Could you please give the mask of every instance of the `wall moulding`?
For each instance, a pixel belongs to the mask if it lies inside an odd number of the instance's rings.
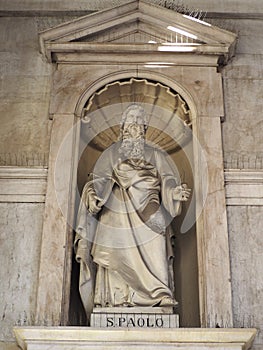
[[[47,181],[47,168],[39,167],[24,167],[2,166],[0,169],[0,202],[17,202],[23,203],[27,202],[36,203],[41,203],[45,202],[46,189]]]
[[[2,166],[0,169],[0,202],[45,202],[47,178],[48,169],[41,167],[28,167]],[[263,170],[243,169],[244,170],[234,169],[227,169],[224,171],[226,190],[226,195],[227,205],[263,205]]]
[[[255,169],[256,170],[248,169],[239,170],[231,169],[233,170],[225,170],[225,177],[226,191],[227,205],[263,205],[263,170]]]
[[[91,64],[100,65],[104,64],[113,65],[116,61],[123,64],[130,65],[134,65],[135,64],[151,68],[178,66],[214,67],[218,67],[218,47],[213,47],[214,52],[207,48],[202,46],[198,47],[188,47],[190,51],[193,51],[191,55],[183,50],[179,53],[176,46],[172,52],[171,47],[166,47],[164,46],[160,48],[153,44],[142,44],[141,47],[137,45],[133,47],[129,44],[121,50],[119,46],[111,44],[105,49],[105,44],[79,44],[74,46],[63,44],[50,44],[48,51],[51,52],[52,62],[72,64]],[[160,55],[162,58],[162,64],[160,64]],[[76,53],[72,52],[74,51],[79,51]]]

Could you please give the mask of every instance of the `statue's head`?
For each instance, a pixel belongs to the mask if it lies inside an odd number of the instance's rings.
[[[148,120],[147,120],[145,112],[141,105],[136,104],[132,104],[125,110],[122,116],[121,125],[120,139],[122,140],[122,144],[119,151],[121,153],[128,158],[139,158],[143,155],[144,149],[145,135],[148,124]]]
[[[125,111],[124,111],[122,115],[122,119],[120,124],[122,129],[126,126],[124,125],[133,124],[143,125],[145,130],[145,132],[148,126],[148,119],[145,111],[141,105],[134,103],[127,107]]]

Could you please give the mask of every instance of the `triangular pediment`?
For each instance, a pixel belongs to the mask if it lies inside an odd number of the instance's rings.
[[[136,48],[145,51],[165,51],[164,47],[167,46],[167,51],[182,52],[189,52],[224,55],[225,60],[232,55],[236,40],[236,35],[232,33],[213,26],[197,19],[160,6],[154,5],[144,0],[135,0],[114,8],[101,11],[76,19],[40,33],[40,44],[42,53],[44,53],[48,59],[52,58],[52,54],[59,52],[86,52],[94,49],[95,43],[98,50],[100,51],[103,43],[104,50],[108,47],[112,49],[114,44],[118,45],[117,48],[128,50],[128,45],[132,44],[130,50],[135,50],[137,45],[145,45]],[[157,45],[163,45],[161,48]]]
[[[142,18],[140,18],[140,13],[138,13],[138,18],[134,18],[132,22],[127,22],[125,21],[111,28],[107,28],[106,30],[88,34],[72,40],[72,42],[81,42],[114,43],[139,43],[143,44],[152,43],[183,43],[198,43],[205,44],[205,40],[198,40],[194,34],[189,32],[183,31],[178,28],[178,30],[182,32],[177,32],[171,30],[168,25],[163,25],[159,26],[154,23],[147,22]]]

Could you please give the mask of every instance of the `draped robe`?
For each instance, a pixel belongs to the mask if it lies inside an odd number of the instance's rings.
[[[120,159],[119,149],[120,143],[118,142],[103,152],[83,190],[78,214],[75,244],[76,257],[80,264],[80,292],[87,314],[91,311],[93,306],[159,306],[165,299],[169,303],[175,303],[173,289],[172,249],[170,240],[171,234],[170,223],[173,217],[180,214],[181,208],[181,202],[173,199],[173,191],[179,184],[171,165],[162,151],[145,144],[144,158],[135,162],[130,159]],[[89,214],[88,200],[96,195],[99,199],[100,212],[96,216]]]

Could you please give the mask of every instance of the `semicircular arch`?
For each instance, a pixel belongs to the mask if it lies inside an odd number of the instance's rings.
[[[100,78],[96,80],[85,88],[82,93],[76,105],[75,112],[76,117],[82,117],[84,108],[87,102],[93,94],[100,90],[105,86],[119,80],[134,78],[137,79],[146,79],[152,81],[158,82],[177,92],[183,99],[187,104],[189,108],[191,116],[191,120],[195,118],[197,113],[196,103],[195,103],[194,99],[188,90],[181,84],[177,81],[165,75],[165,74],[153,72],[148,70],[141,70],[139,72],[132,70],[125,70],[117,72],[111,73]]]

